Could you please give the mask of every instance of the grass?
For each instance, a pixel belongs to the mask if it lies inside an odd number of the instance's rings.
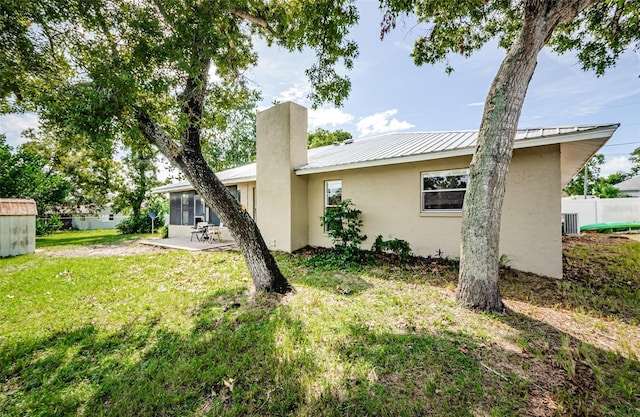
[[[75,247],[79,247],[89,245],[107,245],[128,242],[152,236],[151,234],[136,234],[128,235],[120,234],[118,230],[112,229],[113,230],[89,231],[75,231],[57,232],[47,236],[37,237],[36,244],[36,248],[48,248],[67,249]]]
[[[589,297],[582,281],[573,279],[570,285],[506,270],[502,285],[508,315],[475,314],[457,307],[454,301],[455,267],[436,261],[401,267],[388,264],[345,269],[311,266],[304,255],[277,255],[278,262],[297,290],[286,297],[250,293],[251,283],[241,256],[233,252],[193,253],[170,251],[140,255],[101,257],[55,257],[55,248],[78,248],[85,244],[128,243],[124,238],[105,232],[61,234],[37,240],[44,253],[0,260],[0,414],[8,416],[206,416],[477,416],[564,415],[639,416],[640,328],[628,318],[637,310],[640,299],[617,300],[634,292],[612,291],[605,305]],[[640,250],[619,248],[605,264],[618,262],[617,255],[638,259]],[[574,305],[580,299],[586,306]]]

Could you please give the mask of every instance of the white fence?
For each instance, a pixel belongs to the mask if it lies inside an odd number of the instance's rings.
[[[119,215],[104,215],[100,216],[85,216],[59,217],[67,229],[68,228],[78,230],[96,230],[115,229],[118,223],[127,218],[129,216]],[[41,218],[40,221],[47,221],[47,218]]]
[[[578,227],[590,224],[612,222],[640,222],[640,198],[626,198],[604,199],[590,198],[589,199],[568,197],[562,199],[562,213],[578,213]]]

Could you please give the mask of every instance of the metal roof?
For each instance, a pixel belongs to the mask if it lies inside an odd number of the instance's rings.
[[[640,190],[640,176],[636,176],[614,185],[614,187],[622,191],[636,191]]]
[[[394,133],[372,137],[357,139],[341,143],[308,150],[308,164],[295,169],[296,175],[306,175],[315,173],[358,168],[437,159],[465,155],[472,155],[478,138],[478,131],[437,131],[432,132]],[[514,149],[598,139],[605,142],[615,131],[620,124],[603,124],[595,125],[531,128],[518,130],[515,137]],[[216,173],[223,183],[230,184],[256,180],[256,163],[246,165]],[[156,188],[153,192],[165,192],[189,190],[194,189],[187,181]],[[569,180],[575,171],[569,174]]]
[[[0,199],[0,216],[33,216],[37,215],[37,210],[35,201],[30,199]]]
[[[393,133],[364,139],[356,139],[352,143],[329,146],[310,150],[308,164],[296,169],[296,174],[301,175],[329,171],[434,159],[472,154],[478,138],[478,131],[446,131],[438,132]],[[605,125],[598,125],[521,129],[516,132],[514,147],[520,148],[572,141],[610,137],[619,125],[614,123]]]

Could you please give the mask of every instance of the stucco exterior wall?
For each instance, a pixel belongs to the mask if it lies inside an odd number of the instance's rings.
[[[506,254],[509,265],[517,269],[555,278],[562,278],[562,227],[561,204],[561,178],[560,145],[550,145],[545,147],[529,148],[516,151],[509,171],[502,218],[500,254]]]
[[[409,242],[415,254],[423,256],[435,256],[439,253],[452,258],[459,258],[461,213],[442,212],[420,213],[421,172],[468,168],[471,157],[459,157],[448,159],[309,175],[308,190],[309,221],[308,225],[309,245],[331,247],[331,242],[320,225],[320,218],[324,209],[324,181],[342,179],[342,199],[351,199],[363,213],[364,232],[368,237],[362,247],[369,248],[377,235],[382,235],[384,239],[401,238]],[[513,268],[558,278],[562,276],[560,198],[560,160],[559,145],[541,147],[515,151],[508,176],[503,215],[500,253],[506,255]]]
[[[257,118],[257,196],[258,210],[257,222],[269,248],[275,250],[292,251],[307,245],[307,179],[296,176],[293,169],[307,163],[307,109],[294,103],[287,102],[258,113]]]

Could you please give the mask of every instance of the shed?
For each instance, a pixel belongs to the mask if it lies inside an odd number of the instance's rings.
[[[0,257],[14,256],[19,255],[33,253],[35,252],[35,239],[36,229],[35,224],[37,212],[36,204],[34,200],[26,199],[0,199]]]

